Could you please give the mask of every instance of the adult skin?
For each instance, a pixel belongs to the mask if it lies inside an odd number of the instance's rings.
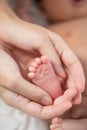
[[[23,111],[30,115],[32,115],[41,118],[49,118],[53,117],[57,115],[60,115],[67,110],[72,106],[72,99],[76,96],[74,103],[79,103],[81,98],[81,92],[83,92],[85,83],[83,71],[79,61],[69,48],[66,45],[62,39],[57,35],[39,26],[34,25],[30,23],[25,22],[18,18],[14,13],[9,7],[6,1],[7,0],[0,0],[0,44],[2,49],[0,51],[0,61],[2,61],[0,64],[0,72],[1,70],[0,77],[0,95],[1,97],[7,104]],[[23,50],[22,56],[24,57],[25,55],[24,51],[25,52],[27,53],[27,57],[28,59],[28,55],[32,53],[36,55],[36,54],[43,55],[47,55],[52,63],[55,70],[58,75],[64,79],[65,79],[66,75],[64,69],[63,71],[62,62],[66,68],[68,77],[67,84],[67,91],[62,96],[55,100],[52,105],[52,100],[50,96],[45,92],[39,88],[38,88],[33,84],[31,82],[27,81],[26,76],[24,78],[20,70],[22,70],[25,74],[26,68],[26,66],[24,68],[22,66],[19,57],[14,58],[16,54],[13,55],[13,50],[18,50],[18,53]],[[23,65],[26,65],[25,59],[22,60]],[[78,68],[80,69],[77,73],[76,69]],[[42,106],[44,105],[49,105],[51,106]],[[80,94],[76,94],[77,91]]]

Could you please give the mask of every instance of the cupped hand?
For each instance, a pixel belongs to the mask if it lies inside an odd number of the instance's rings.
[[[45,105],[48,105],[52,103],[52,100],[50,96],[45,92],[39,88],[35,88],[36,86],[32,84],[23,78],[20,72],[21,71],[15,61],[12,57],[16,57],[13,55],[15,54],[11,55],[13,53],[10,52],[17,49],[21,49],[27,53],[32,53],[35,55],[37,54],[42,55],[47,55],[53,63],[54,64],[54,68],[58,70],[56,70],[63,78],[65,75],[65,74],[58,56],[56,51],[52,44],[50,39],[44,31],[44,29],[39,26],[34,25],[29,23],[27,23],[18,18],[14,13],[9,7],[6,2],[7,1],[1,1],[0,8],[0,45],[4,46],[5,44],[5,51],[4,51],[0,50],[1,57],[0,55],[1,61],[0,70],[2,70],[0,76],[1,77],[0,84],[1,85],[12,91],[14,91],[19,94],[25,96],[30,99],[34,101],[36,101]],[[11,54],[7,55],[8,54],[4,52],[12,53]],[[58,68],[56,67],[55,66],[59,66]],[[14,49],[12,50],[12,48],[16,48]],[[12,56],[10,57],[9,55],[10,55]],[[24,68],[26,69],[25,66]],[[23,72],[25,73],[24,70]],[[7,63],[7,67],[6,65]]]
[[[71,89],[66,90],[64,94],[56,99],[54,100],[53,104],[49,105],[45,106],[41,105],[42,95],[43,95],[44,99],[47,95],[49,98],[51,102],[51,99],[47,93],[46,93],[42,90],[36,86],[27,81],[23,76],[22,78],[21,72],[17,63],[18,62],[13,59],[15,58],[12,58],[11,53],[3,47],[3,51],[1,48],[0,51],[0,60],[3,62],[0,62],[0,96],[4,101],[6,104],[11,106],[24,112],[29,115],[44,119],[47,119],[52,118],[57,115],[59,116],[63,114],[66,111],[71,108],[72,104],[72,98],[77,94],[76,89],[71,88]],[[43,105],[44,103],[45,105],[48,104],[44,101]],[[25,68],[21,68],[24,69],[25,72]],[[38,102],[39,100],[39,104]],[[25,58],[25,55],[24,56]],[[26,76],[26,73],[25,74]]]
[[[76,94],[76,90],[72,88],[72,89],[67,90],[64,94],[64,95],[61,96],[56,99],[55,99],[53,104],[48,106],[44,106],[27,98],[21,95],[15,93],[7,89],[2,86],[0,86],[0,95],[1,97],[7,105],[11,106],[24,112],[29,115],[43,119],[48,119],[52,118],[56,116],[61,116],[64,112],[68,110],[72,107],[72,103],[71,101],[74,95],[75,96]]]
[[[27,80],[23,77],[21,73],[21,69],[19,67],[18,62],[15,61],[14,58],[11,57],[13,56],[6,47],[6,50],[4,46],[3,49],[0,49],[0,62],[1,60],[0,65],[0,86],[4,86],[3,87],[8,89],[8,90],[13,92],[17,94],[19,94],[34,101],[39,102],[40,104],[49,105],[47,104],[52,104],[52,100],[50,96],[44,91]],[[25,72],[26,67],[22,69],[24,69]]]
[[[85,88],[85,78],[84,74],[83,69],[80,62],[73,52],[72,51],[67,45],[61,37],[56,34],[52,32],[49,32],[49,35],[51,35],[53,40],[53,44],[63,64],[63,66],[66,72],[66,76],[67,74],[65,81],[65,83],[63,79],[63,84],[62,84],[66,89],[75,88],[76,88],[77,93],[75,97],[73,97],[73,103],[75,104],[79,104],[81,103],[81,99],[82,95],[81,95]]]
[[[85,84],[84,76],[82,68],[80,63],[76,57],[73,53],[59,36],[49,31],[42,27],[38,26],[25,22],[20,19],[11,11],[7,5],[4,5],[7,7],[2,9],[4,10],[0,12],[0,40],[7,45],[8,44],[13,47],[15,47],[23,50],[23,51],[35,54],[43,55],[47,55],[52,63],[54,67],[56,73],[62,78],[67,78],[66,82],[67,92],[71,91],[72,88],[76,90],[78,94],[72,94],[72,99],[76,96],[75,100],[74,98],[74,103],[80,103],[81,97],[81,93],[83,92]],[[0,95],[5,101],[8,104],[21,110],[28,113],[28,114],[43,118],[44,116],[44,111],[49,111],[47,118],[54,116],[61,113],[60,111],[62,110],[65,112],[64,108],[63,101],[59,103],[62,105],[58,104],[59,108],[59,109],[56,108],[57,104],[56,106],[57,99],[51,107],[51,110],[48,106],[44,108],[41,104],[41,103],[47,105],[51,104],[52,102],[52,101],[48,94],[39,88],[34,89],[36,86],[32,84],[22,77],[21,73],[19,72],[21,71],[18,66],[18,65],[13,58],[8,55],[5,51],[0,50],[1,54],[0,59],[0,70],[1,71],[0,76],[0,85],[1,85],[0,89],[2,90]],[[29,102],[29,108],[33,108],[33,103],[36,104],[38,110],[32,109],[31,111],[28,107],[24,109],[24,106],[17,102],[19,98],[17,98],[13,103],[12,101],[13,97],[21,97]],[[67,97],[68,105],[67,105],[70,109],[72,100],[68,98]],[[62,96],[65,103],[65,97],[63,94]],[[34,102],[30,102],[33,101],[39,102],[40,104]],[[51,115],[52,109],[54,114]],[[66,75],[64,69],[62,68],[65,68],[66,72]],[[59,99],[58,97],[58,102],[59,102],[61,97]],[[41,110],[42,110],[42,114],[40,114]],[[39,111],[40,112],[34,113],[37,111]],[[35,105],[34,104],[34,108],[35,108]],[[65,94],[69,95],[66,93],[65,93]]]
[[[49,31],[42,27],[28,23],[25,22],[19,19],[14,20],[10,19],[10,26],[8,22],[8,26],[8,27],[6,28],[2,31],[3,33],[4,34],[0,36],[2,36],[1,39],[3,42],[8,43],[11,45],[21,49],[27,52],[33,53],[35,56],[36,54],[43,55],[47,55],[50,60],[52,63],[54,67],[55,72],[62,78],[67,81],[66,84],[67,89],[72,88],[76,88],[77,92],[77,93],[76,97],[73,97],[74,100],[73,101],[74,104],[79,104],[81,101],[81,94],[84,90],[85,84],[85,80],[83,70],[79,61],[72,51],[70,49],[65,43],[62,39],[61,37],[50,31]],[[63,68],[67,69],[66,70],[66,75],[65,72]],[[9,26],[9,32],[8,31],[8,28]],[[22,35],[22,39],[21,37]]]

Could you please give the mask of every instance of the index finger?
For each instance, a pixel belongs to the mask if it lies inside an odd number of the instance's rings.
[[[46,35],[42,34],[42,36],[41,34],[39,38],[38,38],[40,42],[36,44],[36,41],[34,44],[34,49],[39,51],[42,55],[46,55],[49,59],[54,67],[55,71],[59,76],[64,77],[66,76],[65,72],[61,63],[61,61],[58,54],[55,49],[54,45],[51,43],[53,42],[51,38],[51,36]]]

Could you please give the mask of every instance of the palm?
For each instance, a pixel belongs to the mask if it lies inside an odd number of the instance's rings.
[[[13,56],[14,54],[14,58],[18,65],[19,65],[21,73],[22,73],[23,77],[27,79],[28,80],[30,79],[27,77],[28,71],[27,69],[31,63],[34,59],[35,57],[40,56],[38,54],[34,54],[33,56],[33,54],[23,50],[17,48],[13,49],[12,54]]]
[[[14,87],[10,86],[12,85],[11,83],[12,79],[15,79],[16,77],[16,82],[19,81],[21,88],[23,85],[23,88],[25,84],[22,83],[23,78],[19,78],[21,77],[20,69],[25,79],[28,79],[27,76],[26,68],[29,64],[33,58],[36,58],[31,54],[29,53],[16,48],[11,48],[7,50],[6,51],[10,54],[8,55],[5,51],[1,50],[0,53],[0,60],[3,62],[0,62],[0,63],[2,67],[0,67],[2,74],[0,73],[3,78],[3,79],[0,80],[3,84],[3,80],[7,79],[6,80],[6,82],[0,87],[0,96],[4,99],[6,103],[12,106],[25,112],[30,115],[38,117],[47,119],[53,117],[57,115],[61,115],[62,114],[71,107],[71,103],[70,103],[72,99],[75,95],[76,93],[75,89],[67,89],[63,95],[54,100],[53,104],[49,106],[44,106],[34,101],[30,100],[30,98],[28,98],[28,91],[27,89],[27,94],[26,98],[23,94],[17,94],[15,89],[17,88],[17,92],[20,87]],[[5,72],[5,77],[2,76],[3,72]],[[25,89],[22,88],[22,90],[24,94]],[[8,87],[6,88],[2,87],[3,85],[6,86]],[[24,79],[24,83],[26,82]],[[12,89],[13,88],[13,91],[11,91]],[[38,92],[38,87],[37,90]],[[20,91],[18,92],[20,93]]]

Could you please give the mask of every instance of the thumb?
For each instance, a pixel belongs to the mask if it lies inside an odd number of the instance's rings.
[[[45,91],[31,83],[27,81],[23,78],[20,76],[20,77],[16,83],[16,87],[15,85],[12,87],[14,92],[18,93],[23,96],[30,99],[31,100],[32,100],[44,105],[48,105],[52,104],[52,99],[51,98]]]

